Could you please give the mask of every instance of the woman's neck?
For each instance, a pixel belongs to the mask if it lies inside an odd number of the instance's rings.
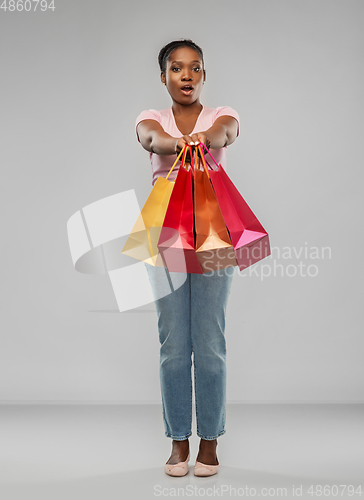
[[[194,103],[187,105],[183,105],[173,100],[172,109],[174,116],[178,116],[179,115],[181,116],[192,115],[196,114],[197,116],[202,110],[203,106],[200,102],[198,98]]]

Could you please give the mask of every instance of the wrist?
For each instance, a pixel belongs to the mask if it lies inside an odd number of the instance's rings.
[[[174,154],[178,154],[177,148],[179,140],[179,138],[172,138],[174,139],[173,146]]]

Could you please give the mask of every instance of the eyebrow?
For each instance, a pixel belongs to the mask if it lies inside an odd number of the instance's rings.
[[[195,61],[191,61],[191,63],[197,63],[201,64],[201,61],[197,60],[193,60]],[[176,63],[182,63],[182,61],[172,61],[171,64]]]

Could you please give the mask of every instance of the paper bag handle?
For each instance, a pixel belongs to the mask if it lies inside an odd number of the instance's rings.
[[[202,156],[204,160],[206,165],[212,170],[214,170],[210,164],[207,160],[204,154],[202,149],[200,149],[201,153],[201,157]],[[204,143],[199,143],[202,144]],[[201,165],[201,162],[200,163]]]
[[[171,174],[173,170],[180,158],[183,153],[187,152],[187,145],[185,145],[183,149],[182,148],[180,152],[177,157],[177,158],[171,168],[167,176],[166,177],[167,180],[170,174]]]
[[[186,144],[184,148],[184,153],[183,155],[181,167],[186,167],[185,161],[187,152],[187,148],[189,149],[190,153],[190,160],[189,164],[191,165],[192,174],[194,177],[194,173],[193,156],[192,149],[190,145]]]
[[[217,167],[219,168],[220,165],[218,164],[208,148],[206,147],[204,143],[200,142],[200,145],[202,145],[206,151],[210,156],[214,162]],[[208,163],[205,157],[204,157],[206,162]],[[203,155],[203,152],[202,153]]]
[[[195,150],[195,164],[194,166],[193,159],[193,155],[192,148],[189,144],[188,146],[190,151],[191,164],[191,168],[193,176],[194,176],[195,172],[195,168],[197,167],[197,152],[195,148],[194,152]]]
[[[206,162],[205,157],[201,147],[200,144],[202,144],[201,142],[198,146],[199,152],[200,150],[203,165],[209,179],[210,177],[206,164]],[[197,154],[196,156],[196,166],[197,164]]]

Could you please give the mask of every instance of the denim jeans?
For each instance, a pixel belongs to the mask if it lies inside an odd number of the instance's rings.
[[[234,267],[202,274],[170,273],[165,267],[155,267],[145,263],[152,289],[158,318],[158,326],[160,346],[160,379],[165,435],[175,440],[186,440],[192,433],[192,352],[194,363],[194,382],[197,430],[198,437],[208,440],[213,440],[225,433],[226,407],[226,354],[225,323],[226,309],[234,272]],[[179,287],[172,286],[179,280]],[[161,293],[163,287],[168,290]]]

